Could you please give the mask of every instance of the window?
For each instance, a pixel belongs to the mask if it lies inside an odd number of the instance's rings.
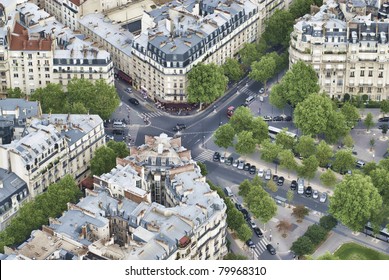
[[[45,74],[46,79],[47,78],[50,78],[50,74]]]
[[[371,93],[372,91],[371,92],[371,87],[368,87],[367,89],[367,93]]]
[[[373,71],[371,70],[369,70],[368,76],[371,77],[373,76]]]
[[[380,93],[382,93],[382,88],[377,88],[377,92]]]
[[[28,54],[28,59],[32,59],[32,54]]]
[[[14,78],[18,78],[18,74],[16,72],[14,75]]]
[[[360,75],[362,77],[364,77],[364,70],[361,70]]]
[[[363,87],[359,87],[359,92],[362,93],[363,93]]]
[[[32,62],[28,62],[28,66],[32,66],[33,65]]]
[[[352,87],[350,87],[349,90],[350,93],[353,93],[354,92],[354,88]]]
[[[351,72],[350,73],[350,77],[355,77],[355,72],[353,71]]]
[[[378,78],[383,78],[383,72],[379,72]]]

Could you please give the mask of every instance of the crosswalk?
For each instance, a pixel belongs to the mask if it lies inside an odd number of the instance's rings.
[[[142,119],[146,117],[147,118],[151,118],[161,116],[163,115],[163,113],[159,111],[155,111],[157,112],[152,112],[142,113],[139,115]]]
[[[197,162],[212,161],[213,156],[214,152],[214,151],[208,149],[204,151],[194,158],[195,161]]]
[[[270,243],[266,238],[267,237],[262,237],[259,242],[255,244],[255,248],[253,248],[253,250],[255,254],[255,259],[259,259],[259,257],[263,252],[267,250],[266,245]]]
[[[239,94],[243,94],[249,96],[256,96],[256,93],[252,91],[247,87],[244,87],[238,90],[239,92]]]

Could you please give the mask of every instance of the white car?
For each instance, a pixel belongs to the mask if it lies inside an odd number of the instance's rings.
[[[223,154],[220,158],[220,162],[222,163],[225,163],[225,157]]]
[[[259,94],[265,93],[264,92],[264,88],[262,88],[259,90]]]
[[[131,93],[132,91],[132,89],[130,88],[126,88],[125,90],[127,93]]]
[[[238,168],[239,170],[243,170],[244,169],[245,161],[243,160],[239,160]]]
[[[263,178],[264,174],[264,170],[262,168],[258,168],[258,176],[261,178]]]
[[[267,115],[263,116],[262,117],[264,121],[271,121],[274,119],[270,116],[265,116]]]
[[[327,198],[327,193],[322,193],[321,192],[319,201],[323,203],[326,202]]]
[[[319,197],[319,194],[317,190],[314,190],[312,196],[315,200],[316,199]]]
[[[240,160],[235,160],[232,165],[234,167],[238,167],[239,161]]]

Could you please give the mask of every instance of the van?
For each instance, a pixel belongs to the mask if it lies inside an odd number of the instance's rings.
[[[298,186],[297,190],[298,194],[303,195],[304,193],[304,179],[300,179],[300,177],[297,181]]]
[[[265,180],[270,180],[272,175],[271,170],[272,169],[267,169],[265,175]]]
[[[126,126],[122,123],[124,122],[118,121],[114,121],[113,126],[113,128],[121,128]]]
[[[245,103],[247,105],[248,105],[252,102],[254,101],[254,96],[250,96],[246,98]]]
[[[359,168],[363,168],[365,166],[365,162],[361,160],[357,160],[356,163],[356,167]]]
[[[225,194],[230,197],[234,196],[233,195],[233,194],[230,188],[229,187],[225,187],[224,190]]]

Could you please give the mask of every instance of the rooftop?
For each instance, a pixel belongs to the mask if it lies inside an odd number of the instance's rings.
[[[29,101],[24,99],[12,98],[8,98],[4,99],[0,99],[0,119],[12,120],[12,121],[20,119],[21,120],[34,117],[38,117],[41,113],[40,110],[40,106],[38,101]]]
[[[14,173],[4,169],[0,167],[0,206],[2,206],[7,202],[9,203],[8,207],[12,207],[11,198],[12,196],[17,195],[19,199],[25,198],[28,194],[28,190],[26,182],[25,182],[19,177]],[[1,209],[2,213],[5,209]]]

